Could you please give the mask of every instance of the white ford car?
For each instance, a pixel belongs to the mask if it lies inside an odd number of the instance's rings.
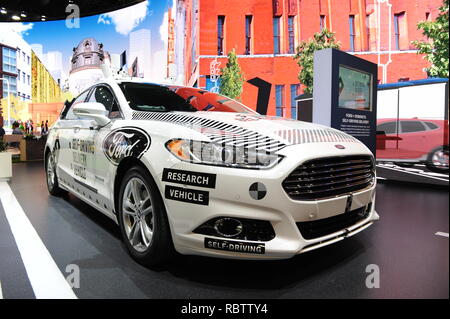
[[[168,261],[176,253],[243,259],[285,259],[336,242],[362,231],[379,218],[374,208],[376,184],[374,158],[370,151],[355,138],[328,127],[276,117],[261,116],[237,101],[197,88],[153,84],[135,80],[106,80],[85,91],[65,107],[49,134],[45,152],[45,166],[49,193],[53,195],[70,192],[118,223],[130,254],[139,262],[149,265]]]

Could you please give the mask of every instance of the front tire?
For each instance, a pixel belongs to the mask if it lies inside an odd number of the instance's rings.
[[[159,265],[169,261],[173,258],[174,254],[173,244],[167,216],[163,202],[155,182],[145,169],[139,166],[135,166],[126,173],[122,181],[119,194],[118,211],[119,222],[123,239],[130,254],[135,260],[144,265],[149,266]]]
[[[56,162],[55,157],[53,153],[49,151],[46,156],[45,164],[47,187],[50,194],[54,196],[58,196],[62,195],[66,192],[65,191],[59,187],[58,180],[56,173]]]

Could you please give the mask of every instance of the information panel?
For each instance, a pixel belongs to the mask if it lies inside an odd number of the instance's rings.
[[[335,49],[327,49],[314,52],[314,88],[313,111],[313,122],[335,128],[355,137],[361,141],[376,155],[376,99],[377,65],[368,61]]]

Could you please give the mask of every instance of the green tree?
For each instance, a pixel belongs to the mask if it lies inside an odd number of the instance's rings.
[[[325,28],[320,32],[314,34],[313,38],[301,42],[297,48],[294,58],[297,62],[301,69],[298,77],[301,83],[305,86],[304,91],[306,93],[313,93],[313,66],[314,52],[321,49],[332,48],[339,49],[341,45],[340,42],[336,41],[334,33]]]
[[[425,58],[432,64],[427,70],[428,75],[434,77],[449,77],[449,0],[444,0],[442,5],[439,9],[440,13],[435,21],[422,21],[418,23],[417,27],[422,30],[423,35],[427,37],[427,41],[412,41],[412,44],[418,48],[418,54],[425,54]]]
[[[241,69],[237,60],[235,49],[234,49],[228,53],[228,59],[227,63],[225,67],[221,69],[222,74],[220,78],[220,93],[230,98],[235,99],[239,99],[242,93],[243,89],[243,83],[245,80],[244,76],[241,71]]]

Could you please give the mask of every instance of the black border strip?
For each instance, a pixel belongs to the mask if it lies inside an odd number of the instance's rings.
[[[74,178],[73,179],[74,181],[84,187],[97,194],[98,193],[97,189],[94,188]]]

